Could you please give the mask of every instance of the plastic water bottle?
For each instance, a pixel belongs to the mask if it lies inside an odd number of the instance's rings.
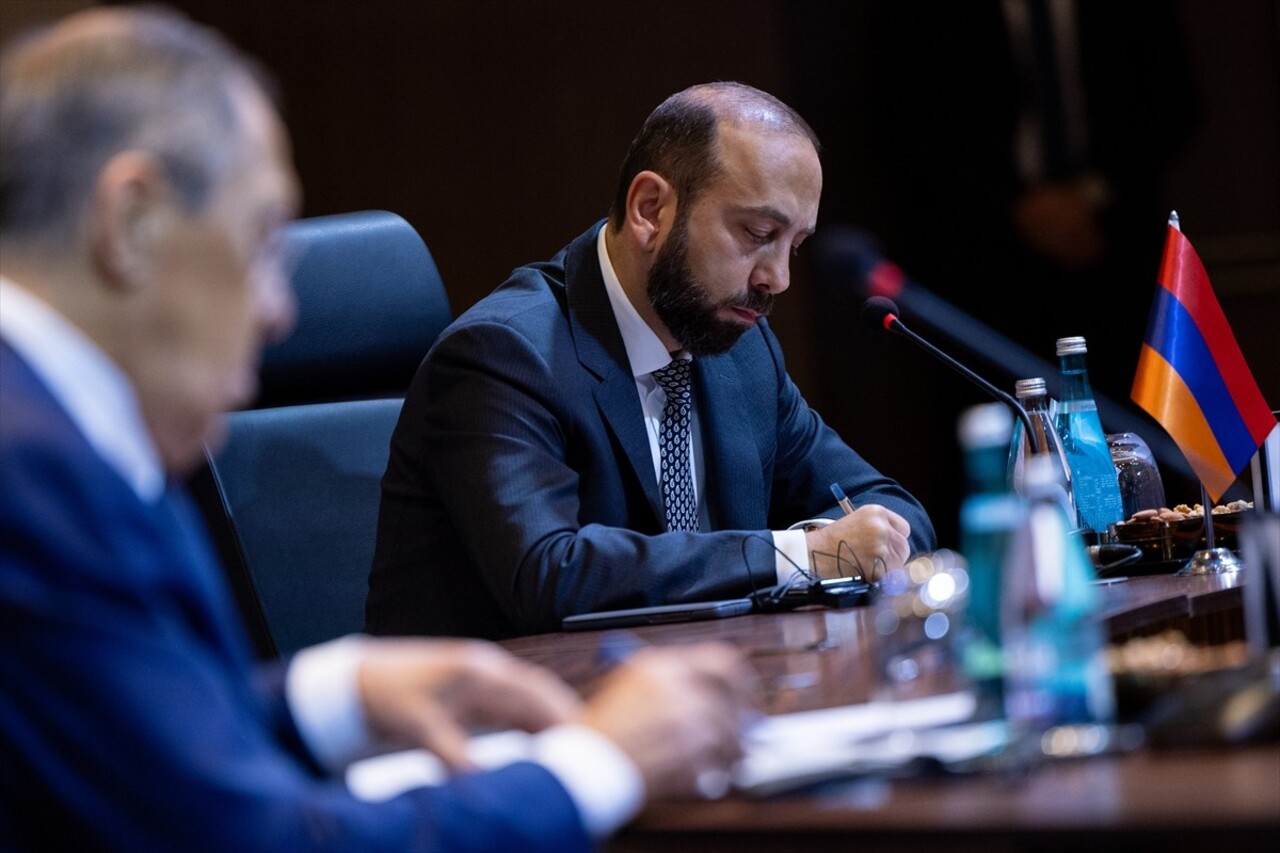
[[[1114,688],[1106,665],[1104,627],[1097,617],[1098,592],[1093,583],[1094,572],[1080,534],[1074,530],[1059,500],[1059,466],[1051,454],[1036,454],[1027,460],[1023,477],[1029,500],[1024,521],[1011,539],[1001,595],[1001,628],[1004,652],[1004,708],[1014,733],[1035,733],[1056,725],[1110,722],[1114,716]]]
[[[1046,448],[1058,462],[1061,469],[1061,481],[1060,498],[1070,519],[1076,519],[1077,515],[1071,488],[1070,468],[1050,410],[1050,404],[1045,381],[1042,377],[1019,379],[1015,384],[1015,396],[1030,417],[1034,431],[1030,438],[1021,419],[1015,417],[1007,467],[1009,483],[1014,490],[1025,497],[1024,468],[1027,459],[1041,448]]]
[[[1001,643],[1000,599],[1002,587],[1001,575],[1009,543],[1024,518],[1024,501],[1009,488],[1005,470],[1007,453],[1012,430],[1012,415],[1003,404],[993,403],[971,407],[963,413],[959,422],[958,437],[963,450],[967,482],[966,495],[960,508],[960,552],[968,564],[969,596],[965,619],[965,641],[962,645],[962,663],[965,674],[973,685],[979,701],[978,715],[989,717],[999,717],[1003,710],[1003,667]]]
[[[1106,534],[1109,525],[1124,521],[1123,506],[1116,474],[1089,381],[1086,363],[1086,343],[1083,337],[1058,338],[1056,349],[1060,364],[1061,380],[1056,426],[1069,467],[1078,523],[1100,535]]]

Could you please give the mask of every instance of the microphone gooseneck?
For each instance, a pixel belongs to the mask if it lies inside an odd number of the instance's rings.
[[[1049,448],[1043,446],[1028,414],[1013,396],[1001,390],[908,328],[899,318],[896,303],[884,296],[873,296],[864,303],[862,317],[865,323],[872,328],[895,332],[904,336],[1006,405],[1020,418],[1037,453],[1047,452]]]

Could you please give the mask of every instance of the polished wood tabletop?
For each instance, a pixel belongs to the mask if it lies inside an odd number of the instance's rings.
[[[745,851],[909,849],[1000,850],[1029,849],[1160,850],[1270,845],[1280,836],[1280,743],[1203,749],[1140,749],[1121,755],[1050,761],[1024,772],[947,775],[937,772],[897,779],[863,778],[765,798],[734,794],[722,800],[654,803],[610,843],[609,850],[722,850]],[[744,652],[760,676],[766,712],[775,714],[865,702],[885,696],[876,661],[877,638],[871,606],[840,610],[816,608],[786,613],[754,614],[718,620],[628,629],[627,642],[677,646],[711,640],[732,643]],[[1172,620],[1241,607],[1238,576],[1178,577],[1138,577],[1101,587],[1100,617],[1115,635],[1158,628]],[[584,693],[615,663],[616,632],[551,633],[503,641],[512,652],[550,667]],[[921,696],[958,687],[955,677],[939,671],[916,686]]]
[[[627,629],[632,636],[652,645],[676,645],[710,641],[726,641],[740,648],[752,660],[764,684],[771,714],[868,701],[880,686],[874,662],[875,638],[872,607],[843,609],[810,608],[788,613],[752,614],[725,619]],[[1115,638],[1142,628],[1156,630],[1178,619],[1242,607],[1239,574],[1190,577],[1159,575],[1131,578],[1099,587],[1099,616]],[[611,631],[588,631],[537,635],[502,641],[510,651],[552,668],[573,685],[583,690],[612,665]],[[939,692],[955,685],[936,679],[920,689],[925,692]]]
[[[1129,577],[1122,581],[1098,587],[1101,597],[1100,614],[1113,637],[1136,630],[1161,625],[1182,617],[1196,617],[1216,612],[1238,610],[1242,607],[1241,581],[1244,573],[1237,573],[1181,577],[1172,574]]]
[[[622,851],[667,850],[783,851],[846,850],[1034,850],[1113,851],[1184,850],[1263,851],[1280,839],[1280,745],[1224,750],[1177,752],[1140,751],[1126,756],[1080,759],[1038,768],[1021,777],[925,778],[853,782],[808,793],[757,800],[733,796],[717,802],[663,803],[650,806],[610,849]]]

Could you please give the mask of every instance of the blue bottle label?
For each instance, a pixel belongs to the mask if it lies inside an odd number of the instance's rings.
[[[1076,509],[1081,524],[1096,532],[1106,532],[1108,525],[1124,520],[1124,509],[1114,465],[1092,400],[1061,402],[1058,415],[1058,429],[1068,463],[1071,469],[1072,486]]]

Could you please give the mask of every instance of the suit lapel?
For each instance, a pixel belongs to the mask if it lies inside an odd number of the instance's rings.
[[[762,511],[767,505],[759,450],[752,439],[753,426],[760,414],[752,412],[749,403],[751,398],[733,359],[727,355],[694,359],[694,394],[702,430],[706,493],[703,497],[709,507],[713,530],[756,529],[764,527],[768,521]]]
[[[565,274],[569,319],[578,358],[583,367],[599,380],[593,394],[604,419],[617,440],[640,483],[657,520],[664,517],[643,415],[634,378],[608,297],[599,265],[596,244],[598,228],[593,227],[569,245],[565,260]]]

